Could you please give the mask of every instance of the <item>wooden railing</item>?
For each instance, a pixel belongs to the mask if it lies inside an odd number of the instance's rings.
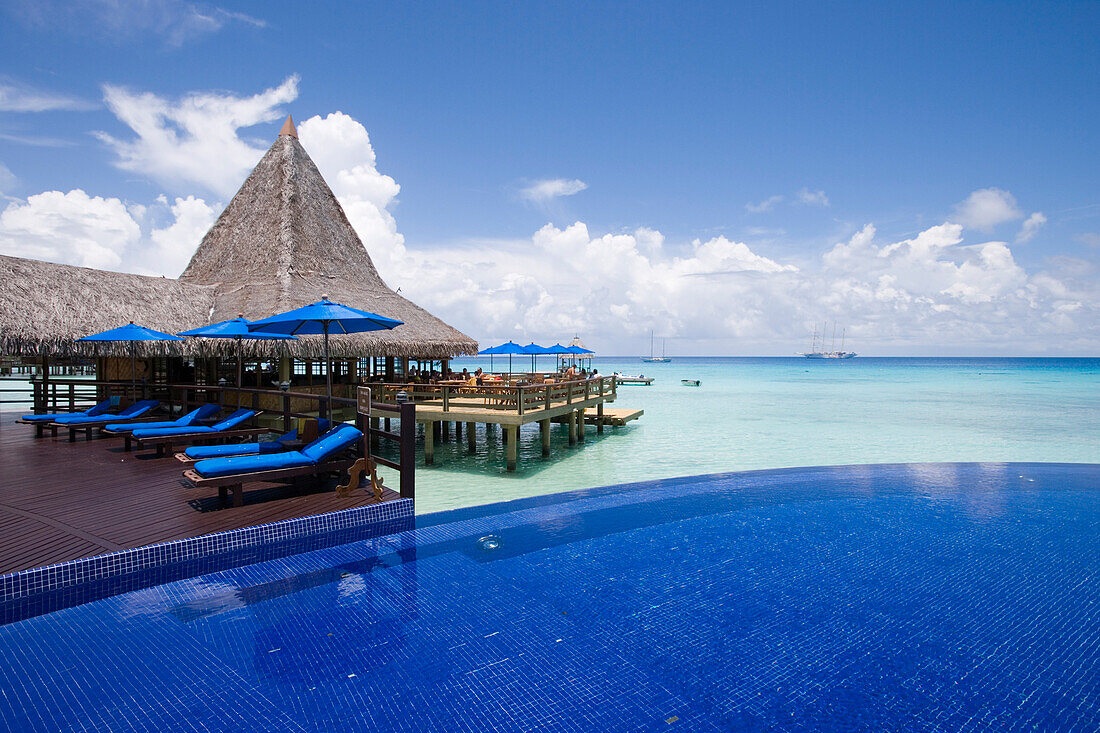
[[[367,418],[356,411],[357,400],[334,396],[330,401],[327,396],[302,392],[240,388],[228,385],[152,384],[80,379],[55,378],[47,380],[35,380],[29,388],[0,390],[0,393],[19,393],[30,397],[36,414],[85,409],[110,396],[121,396],[128,400],[155,399],[164,404],[170,414],[187,411],[202,404],[217,403],[227,407],[243,406],[281,417],[282,432],[290,432],[296,418],[329,418],[335,410],[354,417],[356,425],[364,434],[361,451],[378,463],[399,472],[401,497],[410,499],[415,497],[415,451],[416,435],[415,404],[371,400],[372,417],[377,418],[378,427],[374,427]],[[373,453],[383,439],[398,445],[398,460],[393,461]],[[390,430],[392,419],[398,421],[397,433]],[[24,402],[28,400],[6,400],[0,397],[0,409],[4,402]]]
[[[617,381],[615,377],[602,377],[595,379],[583,379],[545,383],[473,386],[454,384],[370,384],[373,401],[386,404],[396,404],[402,396],[410,402],[421,404],[441,405],[444,412],[455,406],[475,406],[482,409],[516,412],[520,415],[562,404],[573,404],[599,398],[614,400],[617,395]]]

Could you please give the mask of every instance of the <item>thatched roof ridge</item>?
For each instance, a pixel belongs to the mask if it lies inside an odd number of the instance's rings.
[[[142,325],[172,333],[206,321],[213,309],[215,293],[213,288],[166,278],[107,271],[0,255],[0,353],[34,355],[129,354],[129,344],[103,344],[93,348],[74,344],[74,339],[120,326],[132,320]],[[180,353],[171,343],[147,342],[138,351],[143,354]]]
[[[336,338],[332,342],[334,355],[382,355],[441,358],[476,353],[478,343],[390,289],[383,281],[339,203],[295,135],[282,133],[257,165],[203,240],[182,276],[180,281],[216,285],[217,294],[212,321],[224,320],[242,314],[251,321],[315,302],[325,295],[334,301],[403,321],[404,325],[393,330]],[[312,339],[303,339],[302,343],[291,346],[291,350],[313,349]],[[257,349],[278,347],[256,345]]]

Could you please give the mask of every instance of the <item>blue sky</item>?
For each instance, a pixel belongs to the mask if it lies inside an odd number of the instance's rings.
[[[179,164],[125,120],[119,105],[138,115],[193,95],[225,96],[225,109],[274,88],[282,91],[257,102],[259,122],[234,128],[235,110],[211,134],[236,136],[242,156],[267,148],[287,111],[300,121],[317,117],[314,139],[362,160],[374,179],[336,194],[370,209],[359,232],[388,280],[479,340],[568,338],[577,330],[614,352],[638,351],[652,328],[669,335],[682,353],[790,353],[821,317],[846,323],[867,353],[1100,353],[1096,265],[1100,249],[1100,92],[1100,7],[1095,3],[817,3],[429,4],[185,3],[153,1],[81,4],[4,2],[0,35],[0,188],[10,212],[0,224],[0,252],[151,272],[156,246],[184,249],[206,219],[195,202],[188,227],[171,205],[190,196],[214,211],[233,191]],[[35,195],[77,190],[120,206],[65,198],[66,216],[123,216],[100,231],[81,220],[53,230],[40,222],[58,215]],[[77,241],[107,237],[118,262],[95,260],[46,240],[82,226]],[[548,273],[546,259],[559,252],[584,261],[614,251],[628,274],[576,266]],[[306,146],[316,158],[330,183],[344,163]],[[454,282],[421,277],[432,262],[453,265]],[[126,144],[142,141],[143,153],[124,163]],[[217,180],[243,180],[242,162]],[[105,88],[121,89],[125,101],[111,105]],[[330,118],[338,110],[365,131]]]

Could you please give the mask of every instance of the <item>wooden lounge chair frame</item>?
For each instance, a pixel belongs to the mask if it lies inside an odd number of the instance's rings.
[[[275,481],[294,478],[307,475],[320,475],[332,472],[341,472],[348,469],[356,463],[356,459],[345,458],[314,465],[268,470],[242,474],[205,478],[192,469],[184,470],[183,476],[194,488],[217,487],[219,491],[219,499],[223,507],[227,502],[229,491],[233,493],[232,506],[237,507],[243,506],[243,484],[264,481]]]
[[[283,444],[283,450],[299,450],[310,442],[296,439],[285,439],[287,440],[271,441]],[[192,464],[200,460],[207,460],[203,458],[196,459],[188,456],[186,452],[181,451],[174,454],[174,457],[180,462],[186,464]],[[277,432],[270,429],[265,429],[259,432]],[[230,457],[228,456],[216,456],[219,457]],[[257,455],[255,454],[245,454],[248,455]]]
[[[140,450],[149,446],[156,446],[156,453],[158,457],[172,453],[173,444],[178,443],[197,444],[198,441],[208,440],[217,441],[224,438],[234,438],[251,437],[273,431],[269,428],[255,427],[251,428],[234,429],[212,433],[205,432],[187,433],[180,433],[167,436],[135,437],[131,432],[123,435],[125,442],[125,450],[130,451],[135,443]],[[259,416],[263,412],[258,412],[251,419]]]
[[[93,436],[93,431],[99,430],[101,436],[110,436],[119,435],[119,433],[109,433],[103,429],[112,422],[138,423],[164,421],[164,416],[141,416],[131,419],[124,418],[120,419],[116,416],[109,416],[111,420],[105,420],[100,423],[89,423],[77,425],[71,425],[60,423],[50,423],[49,426],[53,431],[54,438],[58,429],[68,430],[68,442],[75,442],[77,433],[83,431],[87,440],[91,440]]]
[[[52,437],[56,437],[58,428],[57,424],[46,421],[33,421],[25,420],[22,418],[17,418],[14,422],[18,424],[34,425],[36,429],[35,434],[36,439],[44,437],[44,431],[47,427],[51,429],[51,433]]]
[[[104,438],[124,438],[126,442],[126,451],[131,450],[133,437],[131,431],[113,431],[106,429],[106,426],[94,426],[92,427],[100,429],[100,436]],[[214,417],[201,419],[188,427],[207,426],[218,422],[225,418]],[[148,422],[165,422],[164,417],[154,417],[150,418],[142,418],[130,421],[126,421],[126,424]],[[267,430],[260,430],[261,433]],[[177,437],[184,437],[182,434]]]

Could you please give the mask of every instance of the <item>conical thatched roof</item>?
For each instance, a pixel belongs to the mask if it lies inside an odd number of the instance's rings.
[[[325,295],[334,301],[403,321],[396,330],[335,337],[330,344],[333,357],[376,356],[443,358],[476,353],[478,343],[386,287],[336,199],[298,139],[289,117],[282,131],[203,240],[179,280],[95,270],[0,255],[0,354],[61,355],[89,352],[73,345],[73,339],[133,322],[172,333],[243,315],[251,321],[315,302]],[[205,339],[177,344],[139,343],[139,354],[192,354],[233,353],[236,345],[228,340]],[[248,354],[321,356],[320,337],[303,337],[297,342],[249,341],[245,349]],[[129,353],[129,345],[99,346],[97,353]]]
[[[477,352],[476,342],[391,290],[382,280],[363,245],[325,181],[299,141],[290,120],[205,237],[181,277],[182,282],[215,285],[217,293],[212,321],[220,321],[242,314],[251,321],[316,302],[325,294],[334,301],[403,321],[404,325],[392,330],[345,336],[332,340],[334,355],[381,355],[440,358]],[[315,351],[312,339],[291,346],[291,350]]]

